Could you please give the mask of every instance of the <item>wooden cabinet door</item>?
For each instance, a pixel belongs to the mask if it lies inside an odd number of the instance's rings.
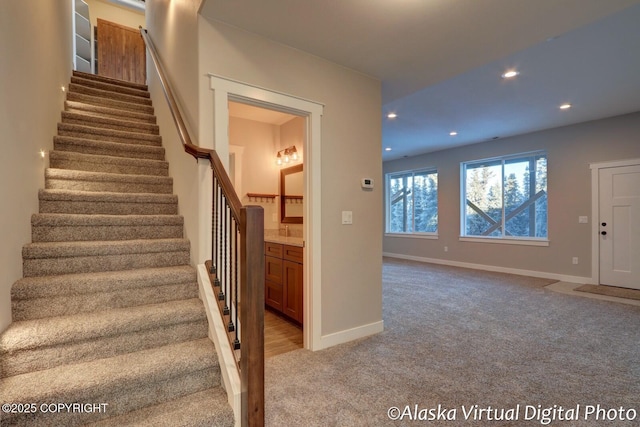
[[[269,256],[265,256],[265,279],[272,282],[282,284],[283,272],[283,263],[282,259]]]
[[[283,260],[283,290],[284,294],[283,303],[283,313],[302,324],[303,321],[303,269],[301,264],[286,260]]]
[[[265,304],[282,313],[283,307],[283,287],[281,283],[275,283],[267,280],[265,283]]]
[[[284,297],[283,292],[283,261],[282,259],[270,256],[265,256],[265,303],[269,306],[279,311],[283,311],[283,301]]]
[[[144,42],[139,30],[127,27],[108,21],[98,19],[97,32],[97,40],[98,74],[104,76],[141,84],[146,84],[146,55]]]

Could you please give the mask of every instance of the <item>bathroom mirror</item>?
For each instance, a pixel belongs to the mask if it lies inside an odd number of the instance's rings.
[[[303,224],[304,201],[303,196],[304,192],[303,165],[301,164],[287,168],[281,170],[280,179],[280,193],[281,223],[287,223]]]

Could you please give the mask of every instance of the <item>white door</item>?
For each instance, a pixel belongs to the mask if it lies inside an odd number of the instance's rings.
[[[599,199],[600,263],[600,284],[637,289],[640,289],[640,165],[599,169]]]

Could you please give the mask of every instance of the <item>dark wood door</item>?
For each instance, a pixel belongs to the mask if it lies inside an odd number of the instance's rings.
[[[144,42],[139,30],[120,25],[106,20],[98,19],[97,31],[98,71],[99,75],[142,84],[146,84],[146,55]]]

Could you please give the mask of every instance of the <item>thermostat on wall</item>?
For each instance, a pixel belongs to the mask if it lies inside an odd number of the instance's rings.
[[[373,179],[367,178],[363,178],[361,181],[361,185],[363,189],[372,189],[374,188],[374,184]]]

